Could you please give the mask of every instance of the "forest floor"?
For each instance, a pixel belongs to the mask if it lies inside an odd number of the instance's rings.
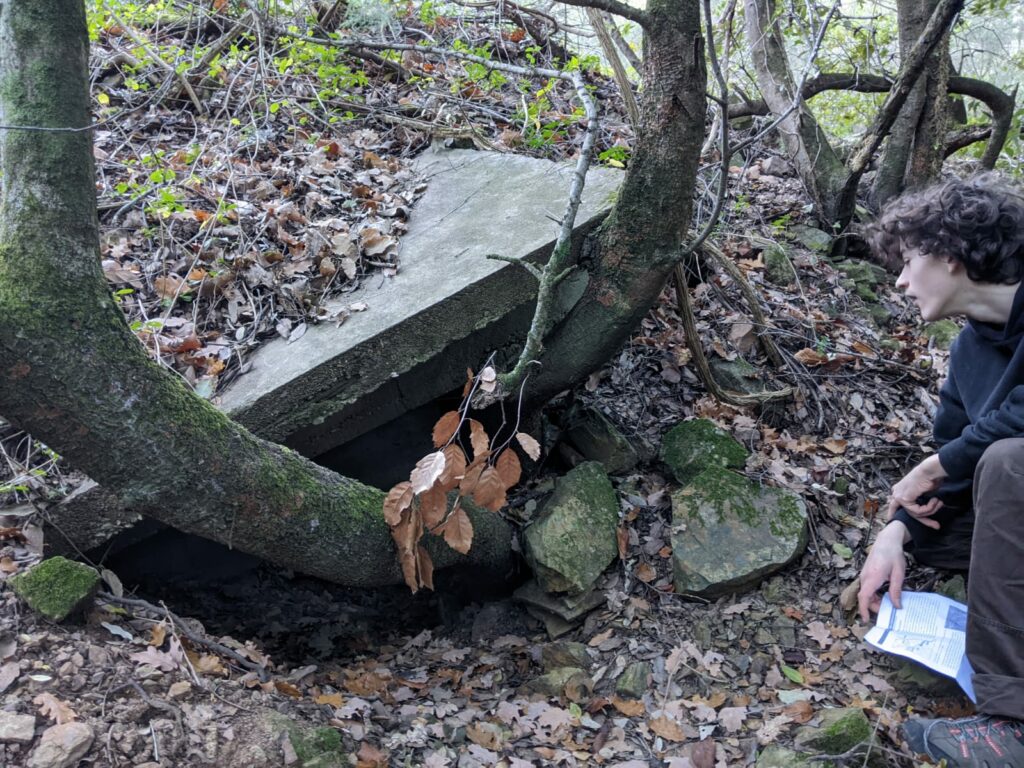
[[[874,289],[889,317],[870,319],[862,300],[828,259],[789,239],[796,226],[810,222],[802,189],[768,145],[730,171],[730,202],[712,240],[741,270],[770,311],[772,337],[785,355],[785,370],[770,370],[758,347],[754,324],[731,277],[711,271],[692,290],[702,346],[711,357],[750,359],[768,381],[798,387],[794,398],[760,408],[726,406],[709,397],[692,364],[692,350],[670,289],[613,361],[552,408],[552,421],[570,400],[595,405],[652,458],[664,432],[685,418],[710,418],[751,450],[746,475],[800,493],[811,512],[810,546],[799,560],[752,591],[706,604],[672,594],[669,479],[655,459],[614,480],[623,506],[621,559],[604,576],[605,603],[557,644],[508,596],[479,597],[465,587],[411,596],[402,588],[357,592],[265,566],[216,580],[109,577],[97,607],[80,623],[58,625],[39,619],[0,586],[0,711],[38,714],[35,739],[52,722],[86,722],[95,734],[83,764],[189,766],[327,765],[392,766],[749,766],[766,745],[792,746],[798,730],[830,707],[860,707],[872,723],[871,764],[911,766],[898,726],[910,714],[961,714],[971,707],[952,685],[916,684],[897,660],[871,651],[861,640],[866,629],[840,604],[840,594],[858,574],[891,483],[926,452],[937,388],[947,360],[888,281]],[[429,135],[393,118],[433,109],[438,127],[444,115],[507,115],[479,132],[492,147],[567,157],[579,126],[567,93],[550,90],[544,112],[515,126],[515,84],[483,88],[460,68],[460,88],[387,79],[376,70],[361,94],[377,115],[324,124],[273,119],[238,128],[233,94],[215,96],[208,117],[153,103],[127,88],[112,62],[122,35],[108,28],[99,43],[93,85],[132,115],[97,133],[104,270],[134,329],[155,356],[208,398],[245,369],[245,354],[268,336],[298,337],[307,323],[329,320],[317,308],[369,276],[401,279],[400,237],[420,186],[407,164]],[[8,504],[33,502],[69,477],[67,468],[31,438],[7,427],[2,436]],[[549,696],[529,689],[566,640],[583,644],[590,679]],[[37,558],[40,534],[29,518],[8,518],[0,544],[0,577],[17,573]],[[633,661],[649,661],[651,678],[637,699],[617,694],[616,677]],[[785,286],[767,280],[764,256],[773,242],[785,248],[798,278]],[[631,133],[611,99],[601,149],[628,148]],[[557,433],[545,445],[553,460],[512,499],[513,508],[546,483],[560,461]],[[33,744],[0,743],[0,766],[25,766]],[[282,79],[265,85],[278,104],[304,87]],[[915,568],[908,588],[933,589],[941,575]],[[866,765],[864,749],[832,763]],[[402,61],[423,74],[429,62]],[[519,46],[514,33],[496,45]],[[133,603],[102,596],[120,591]]]

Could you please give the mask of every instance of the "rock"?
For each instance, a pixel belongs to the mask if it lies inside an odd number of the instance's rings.
[[[795,768],[808,765],[806,756],[785,748],[775,745],[770,745],[760,752],[757,759],[755,768]]]
[[[628,664],[616,680],[616,692],[621,696],[633,699],[640,699],[648,689],[651,672],[651,665],[646,662],[639,661]]]
[[[849,259],[836,264],[836,269],[842,273],[847,278],[841,282],[847,289],[852,290],[865,302],[878,302],[878,297],[874,289],[882,282],[886,280],[886,273],[883,268],[866,261],[854,259]]]
[[[555,669],[527,683],[524,687],[528,693],[535,693],[551,697],[560,697],[564,696],[570,700],[580,702],[593,688],[593,681],[584,670],[573,667],[564,667]]]
[[[760,161],[761,170],[765,174],[775,176],[787,176],[793,172],[793,167],[788,161],[780,157],[774,156],[770,156]]]
[[[830,708],[819,711],[822,723],[818,727],[806,726],[798,729],[795,739],[795,746],[801,749],[827,755],[837,755],[845,753],[857,745],[868,741],[872,734],[872,726],[861,708]]]
[[[956,322],[948,319],[944,319],[927,324],[924,329],[925,336],[931,340],[934,345],[940,349],[949,350],[953,342],[960,332],[961,328]]]
[[[723,389],[744,394],[756,394],[766,391],[765,386],[758,368],[739,357],[733,360],[727,360],[717,357],[708,361],[713,378]]]
[[[54,621],[62,621],[70,615],[85,608],[93,597],[100,583],[100,574],[93,568],[58,556],[41,562],[24,573],[11,577],[8,581],[16,594],[20,597],[35,611]]]
[[[792,284],[796,278],[796,271],[790,259],[783,248],[777,246],[773,246],[766,249],[764,253],[765,271],[765,276],[770,283],[780,286],[786,286]]]
[[[11,742],[23,744],[29,743],[34,739],[36,719],[34,715],[22,715],[0,710],[0,742]]]
[[[960,694],[960,687],[954,679],[934,673],[929,669],[911,660],[896,658],[897,667],[894,672],[885,675],[889,682],[897,689],[907,695],[920,695],[935,698],[955,697]]]
[[[600,590],[591,589],[579,595],[551,595],[544,591],[536,580],[531,580],[518,589],[514,594],[515,599],[525,603],[530,614],[544,623],[550,637],[554,639],[572,630],[582,619],[585,615],[605,602],[604,594]]]
[[[786,231],[790,237],[810,250],[821,252],[826,252],[831,248],[832,238],[827,232],[817,228],[798,224],[789,227]]]
[[[627,473],[637,465],[639,458],[637,451],[615,426],[600,411],[590,407],[574,407],[568,415],[566,436],[575,448],[588,460],[600,462],[608,473],[615,475]]]
[[[179,681],[172,684],[169,688],[168,695],[172,700],[182,698],[186,696],[191,692],[192,686],[188,681]]]
[[[590,666],[591,660],[586,646],[580,642],[560,641],[546,644],[540,648],[540,664],[547,671],[561,667],[574,667],[586,669]]]
[[[43,734],[36,748],[28,760],[27,768],[74,768],[89,749],[94,739],[93,729],[85,723],[71,722],[49,727]]]
[[[962,603],[967,603],[967,593],[965,580],[963,575],[958,574],[950,578],[941,582],[936,585],[935,592]]]
[[[526,557],[541,587],[548,592],[565,592],[575,596],[585,592],[617,556],[618,501],[609,479],[602,467],[594,462],[585,462],[556,481],[554,493],[547,501],[535,522],[525,530]]]
[[[744,466],[749,453],[742,445],[712,422],[704,418],[683,422],[674,427],[662,438],[661,459],[667,465],[678,482],[685,484],[711,466],[740,468]]]
[[[803,500],[789,491],[759,485],[722,467],[711,467],[698,476],[688,485],[672,495],[673,516],[672,541],[675,592],[712,599],[754,586],[766,575],[779,570],[800,555],[807,542],[807,513]]]
[[[552,640],[556,639],[570,632],[579,625],[580,621],[567,621],[554,614],[532,606],[527,606],[527,612],[536,619],[543,623],[546,632]]]

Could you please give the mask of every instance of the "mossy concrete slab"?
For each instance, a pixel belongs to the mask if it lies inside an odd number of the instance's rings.
[[[312,327],[293,344],[276,338],[252,354],[252,369],[230,385],[220,398],[220,407],[259,436],[286,444],[306,455],[318,455],[461,386],[467,367],[477,367],[494,348],[516,353],[532,317],[537,281],[516,265],[485,258],[491,254],[543,263],[551,253],[567,197],[573,166],[513,155],[467,150],[437,150],[422,155],[415,170],[427,180],[427,189],[412,209],[408,231],[401,241],[400,270],[396,278],[370,278],[357,290],[327,304],[328,313],[361,301],[369,308],[353,314],[341,326],[328,322]],[[577,219],[577,242],[602,219],[612,203],[623,174],[612,169],[591,168]],[[586,288],[583,273],[564,282],[559,300],[562,315]]]
[[[58,556],[41,562],[25,572],[11,577],[8,582],[16,594],[38,613],[54,621],[61,621],[84,608],[92,599],[100,583],[100,574],[93,568]]]
[[[711,466],[739,468],[743,467],[750,452],[726,432],[707,419],[695,419],[680,423],[667,432],[662,439],[661,457],[678,482],[685,484]]]
[[[610,480],[599,463],[584,462],[557,480],[553,494],[546,502],[537,520],[526,529],[524,538],[527,559],[540,586],[547,592],[577,595],[587,591],[617,555],[618,501]]]
[[[760,485],[722,467],[710,467],[672,496],[673,516],[672,536],[674,583],[676,592],[712,599],[755,586],[766,576],[782,568],[801,554],[807,542],[807,512],[803,500],[790,492]]]

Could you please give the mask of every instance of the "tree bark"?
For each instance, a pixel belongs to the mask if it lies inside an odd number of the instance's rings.
[[[528,380],[526,397],[533,403],[541,403],[596,370],[618,351],[660,294],[681,256],[690,223],[693,190],[704,132],[706,110],[705,93],[707,81],[699,4],[690,0],[649,0],[644,25],[644,52],[640,98],[640,123],[633,154],[615,205],[587,247],[583,266],[589,270],[589,283],[582,297],[546,341],[539,371]]]
[[[922,72],[894,123],[879,161],[871,196],[872,201],[877,208],[907,187],[922,186],[939,176],[944,158],[949,107],[947,92],[949,76],[949,36],[948,31],[931,52]],[[900,56],[905,59],[922,32],[937,4],[937,0],[897,0]]]
[[[745,0],[745,27],[758,86],[771,113],[777,117],[785,115],[778,127],[786,152],[792,159],[803,184],[812,199],[816,212],[827,229],[836,221],[835,203],[846,174],[841,160],[835,152],[797,89],[798,85],[793,77],[777,21],[775,0]]]
[[[100,266],[91,139],[89,124],[87,41],[83,3],[79,0],[23,0],[0,3],[0,124],[55,129],[50,131],[7,129],[0,133],[0,414],[48,444],[131,507],[176,528],[210,538],[303,573],[356,586],[401,582],[402,577],[381,508],[383,492],[330,472],[287,449],[259,439],[189,391],[180,381],[150,361],[109,294]],[[498,517],[485,513],[474,516],[477,535],[469,558],[501,568],[509,553],[509,531]],[[442,545],[437,566],[463,559]]]

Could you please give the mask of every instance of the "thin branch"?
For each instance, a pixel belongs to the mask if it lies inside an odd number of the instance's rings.
[[[642,70],[642,63],[640,58],[626,40],[619,29],[617,24],[610,14],[606,12],[602,12],[602,17],[605,21],[610,36],[630,66],[639,74]]]
[[[605,11],[631,20],[645,28],[651,23],[650,15],[644,11],[617,0],[560,0],[563,4]]]
[[[640,129],[640,115],[639,110],[632,86],[606,25],[604,16],[597,9],[587,7],[586,10],[588,18],[596,34],[604,54],[612,68],[615,79],[619,87],[634,132]]]

